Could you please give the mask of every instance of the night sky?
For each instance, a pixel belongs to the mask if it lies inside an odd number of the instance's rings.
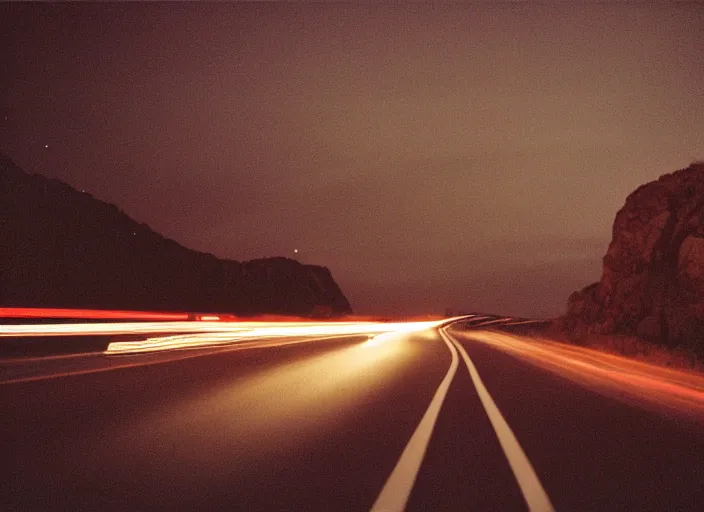
[[[339,4],[186,4],[25,5],[0,4],[0,148],[26,170],[54,177],[121,207],[130,216],[190,248],[237,260],[279,255],[328,266],[358,313],[397,314],[439,313],[447,308],[532,316],[558,315],[571,292],[598,279],[614,216],[628,194],[639,185],[704,158],[704,5],[511,4],[362,6]]]

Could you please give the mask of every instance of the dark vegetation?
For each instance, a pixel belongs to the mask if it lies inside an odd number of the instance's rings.
[[[26,173],[5,156],[0,153],[0,306],[190,311],[232,313],[237,315],[278,314],[305,316],[333,316],[351,313],[350,305],[326,267],[301,264],[294,260],[278,257],[241,262],[219,259],[210,254],[190,250],[131,219],[117,207],[80,192],[60,181]]]

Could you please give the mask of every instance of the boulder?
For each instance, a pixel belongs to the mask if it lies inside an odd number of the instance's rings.
[[[704,313],[700,307],[704,301],[704,163],[700,162],[641,186],[627,197],[625,204],[615,217],[611,241],[603,261],[602,279],[570,297],[562,323],[569,330],[581,325],[593,332],[631,334],[673,345],[688,343],[693,339],[704,346],[704,338],[698,339]]]
[[[680,247],[677,265],[677,273],[678,283],[683,287],[695,293],[697,293],[704,289],[704,237],[691,235],[686,237]]]
[[[638,324],[636,330],[636,334],[643,339],[652,340],[660,340],[662,333],[662,324],[661,319],[653,315],[651,315],[643,318]]]

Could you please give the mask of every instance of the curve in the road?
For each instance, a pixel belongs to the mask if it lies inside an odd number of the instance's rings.
[[[482,381],[476,368],[461,344],[445,331],[446,327],[438,327],[438,332],[451,353],[451,363],[430,404],[371,509],[372,512],[400,511],[405,509],[423,460],[442,406],[458,367],[458,351],[464,361],[471,379],[527,505],[530,510],[536,512],[552,512],[554,508],[535,471],[516,438]]]
[[[452,357],[449,369],[435,393],[428,408],[405,448],[401,456],[371,509],[372,512],[395,511],[404,510],[407,503],[430,440],[431,435],[452,380],[455,375],[458,365],[458,355],[456,350],[448,340],[443,337]]]
[[[453,344],[462,356],[477,392],[515,477],[528,506],[531,511],[545,512],[555,510],[535,471],[520,445],[513,432],[501,413],[485,386],[475,366],[466,351],[459,342],[446,333],[443,327],[439,331],[444,340]]]

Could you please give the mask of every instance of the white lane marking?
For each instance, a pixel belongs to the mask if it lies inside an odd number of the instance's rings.
[[[528,459],[511,429],[505,420],[482,381],[476,368],[461,344],[454,339],[441,328],[439,331],[445,340],[452,342],[460,353],[467,367],[472,380],[506,457],[517,481],[530,511],[541,512],[555,511],[548,496]]]
[[[372,507],[370,512],[399,512],[404,510],[417,476],[441,408],[459,363],[457,352],[451,343],[443,337],[443,340],[447,345],[452,357],[450,366],[445,376],[437,389],[429,406],[401,455],[396,465]]]

